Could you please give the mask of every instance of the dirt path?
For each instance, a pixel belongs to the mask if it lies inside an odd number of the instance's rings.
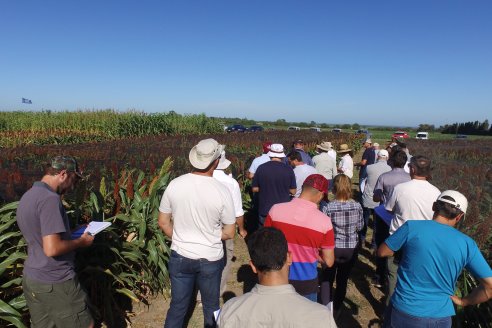
[[[382,311],[381,300],[383,294],[379,289],[371,286],[370,281],[374,273],[374,267],[372,253],[365,245],[359,254],[359,259],[353,270],[348,286],[347,295],[344,305],[344,309],[338,319],[337,323],[339,327],[379,327],[379,323],[378,314]],[[245,243],[243,239],[236,237],[235,242],[235,258],[227,286],[227,290],[223,296],[226,300],[232,297],[241,295],[251,289],[256,282],[256,277],[252,272],[248,265],[249,257]],[[169,305],[169,298],[166,299],[161,296],[153,300],[149,308],[142,304],[134,304],[134,315],[131,319],[131,327],[138,328],[161,328],[163,324]],[[203,321],[202,308],[196,306],[189,322],[188,327],[203,327]],[[372,231],[368,231],[368,240],[371,236]]]

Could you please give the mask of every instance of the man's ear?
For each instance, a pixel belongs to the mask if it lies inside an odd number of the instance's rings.
[[[256,274],[258,273],[257,269],[251,260],[249,262],[250,267],[251,267],[253,272]]]
[[[460,213],[462,214],[458,214],[455,219],[456,219],[456,222],[459,222],[462,218],[464,215],[464,213]]]
[[[287,254],[286,264],[289,266],[292,264],[292,255],[290,251],[288,251]]]

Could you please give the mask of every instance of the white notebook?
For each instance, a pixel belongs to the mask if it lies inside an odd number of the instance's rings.
[[[105,229],[110,226],[111,226],[111,222],[105,222],[94,221],[90,222],[85,231],[86,232],[91,233],[89,234],[94,235]]]
[[[105,229],[111,225],[111,222],[107,222],[91,221],[87,226],[83,226],[78,229],[72,233],[72,239],[76,239],[81,237],[80,236],[85,232],[87,232],[94,236],[96,234],[100,232]]]

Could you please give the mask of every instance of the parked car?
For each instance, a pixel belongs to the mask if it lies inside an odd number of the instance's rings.
[[[417,132],[416,137],[416,139],[420,139],[425,140],[429,139],[429,133],[427,132]]]
[[[321,132],[321,128],[317,127],[310,127],[309,130],[315,132]]]
[[[294,126],[289,126],[288,129],[290,131],[300,131],[300,127]]]
[[[371,133],[366,129],[360,129],[355,132],[356,135],[363,135],[366,139],[371,138]]]
[[[226,131],[229,132],[243,132],[247,131],[246,127],[240,124],[235,124],[233,125],[228,127]]]
[[[265,129],[261,126],[257,125],[254,125],[248,128],[249,133],[250,132],[260,132],[264,130]]]
[[[332,132],[338,133],[342,132],[342,129],[338,128],[334,128],[333,130],[332,128]]]
[[[455,137],[455,139],[467,139],[467,135],[459,134],[458,133]]]
[[[409,136],[407,132],[403,131],[395,131],[397,132],[393,133],[392,138],[409,138]]]

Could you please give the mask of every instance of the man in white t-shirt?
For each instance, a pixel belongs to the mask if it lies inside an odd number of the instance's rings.
[[[194,168],[192,172],[181,176],[171,181],[165,191],[160,203],[158,222],[159,226],[166,236],[172,238],[169,271],[171,282],[171,301],[170,308],[167,314],[164,327],[182,327],[195,287],[195,281],[201,294],[204,316],[205,327],[214,327],[214,311],[219,310],[219,294],[221,275],[224,264],[224,254],[222,240],[233,239],[235,230],[235,214],[233,201],[229,191],[221,182],[213,178],[213,172],[217,168],[224,146],[213,139],[204,139],[192,148],[189,154],[189,160]]]
[[[243,238],[247,237],[247,232],[244,226],[244,211],[242,205],[241,191],[238,182],[230,175],[228,175],[223,171],[230,166],[231,162],[225,157],[225,151],[223,151],[217,168],[213,171],[213,177],[225,185],[229,191],[232,197],[234,205],[234,208],[239,235]],[[226,262],[222,274],[220,286],[220,295],[222,295],[225,290],[228,276],[231,268],[234,248],[234,239],[229,239],[225,241],[225,258]]]
[[[252,162],[248,170],[247,176],[249,179],[253,179],[254,175],[255,174],[257,169],[260,165],[269,161],[270,161],[270,157],[268,155],[272,142],[268,141],[265,141],[262,146],[263,150],[263,154],[260,156],[255,158]]]
[[[298,151],[294,150],[287,155],[288,161],[290,165],[294,170],[295,177],[296,181],[296,190],[295,197],[299,197],[302,191],[302,186],[305,180],[309,175],[313,174],[317,174],[318,172],[314,167],[306,164],[302,160],[302,155]]]
[[[420,155],[411,157],[409,165],[411,181],[401,183],[395,186],[390,196],[385,205],[386,210],[391,212],[395,215],[391,221],[389,232],[391,235],[408,220],[432,220],[434,213],[432,208],[433,204],[440,195],[440,190],[427,181],[431,179],[431,162],[429,158]],[[388,286],[389,291],[387,301],[387,306],[396,285],[397,274],[399,263],[399,254],[396,254],[394,258],[388,260]]]

